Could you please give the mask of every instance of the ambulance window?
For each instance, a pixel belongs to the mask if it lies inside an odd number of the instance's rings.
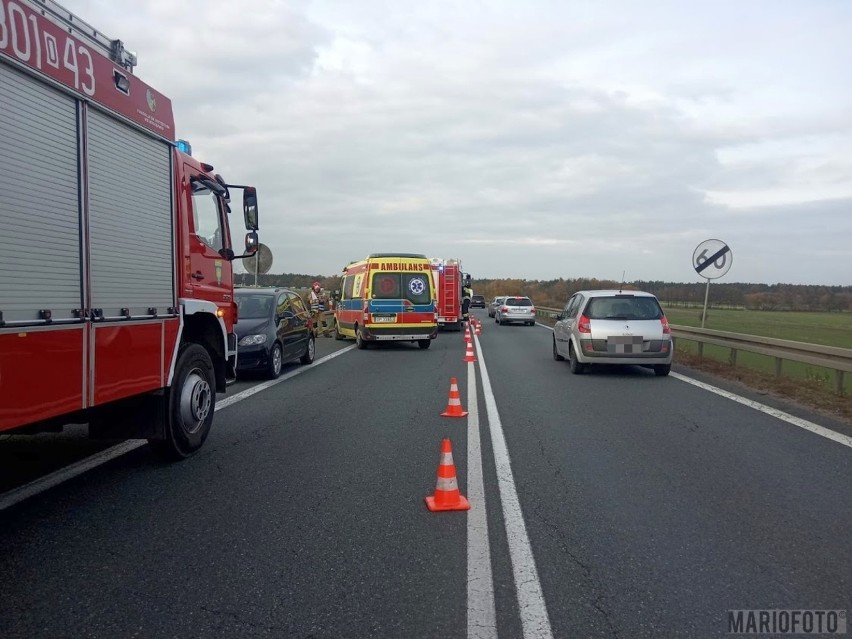
[[[428,277],[427,275],[419,274],[402,274],[401,277],[405,293],[405,298],[415,304],[429,304],[432,300]]]
[[[219,211],[219,200],[211,191],[198,181],[192,181],[193,192],[192,197],[194,232],[200,241],[217,251],[223,248],[221,223]]]
[[[401,275],[398,273],[378,273],[373,276],[371,291],[373,299],[400,299],[400,283]]]
[[[355,277],[351,276],[344,277],[343,290],[343,295],[342,299],[352,299],[354,283]]]

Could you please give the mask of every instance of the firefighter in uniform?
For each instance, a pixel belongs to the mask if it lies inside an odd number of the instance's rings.
[[[464,323],[469,323],[469,311],[472,295],[472,289],[470,279],[468,276],[464,281],[462,295],[462,318]]]
[[[314,327],[318,335],[321,334],[326,337],[330,337],[330,330],[325,318],[325,310],[326,301],[319,282],[314,282],[309,293],[309,299],[311,314],[313,321]]]

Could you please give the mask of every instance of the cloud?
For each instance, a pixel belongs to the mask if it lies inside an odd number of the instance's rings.
[[[702,241],[715,236],[731,243],[736,259],[728,280],[848,284],[849,208],[852,204],[852,87],[841,81],[852,53],[852,7],[844,3],[622,1],[603,3],[553,2],[386,3],[321,0],[298,2],[153,2],[119,7],[104,0],[79,1],[78,13],[139,52],[139,75],[173,99],[178,133],[230,180],[255,184],[259,190],[262,240],[276,253],[276,270],[329,274],[373,251],[424,252],[430,256],[460,257],[475,276],[538,278],[589,276],[620,279],[623,269],[635,279],[695,281],[691,252]]]

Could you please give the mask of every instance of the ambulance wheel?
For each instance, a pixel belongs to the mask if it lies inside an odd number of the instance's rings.
[[[356,344],[357,348],[362,350],[367,349],[368,345],[367,341],[363,339],[360,329],[356,328]]]
[[[430,339],[423,339],[417,341],[419,348],[424,350],[429,348],[431,344],[432,340]]]
[[[301,356],[300,361],[301,364],[306,365],[313,363],[315,356],[315,340],[313,336],[309,336],[308,342],[305,353]]]
[[[267,366],[266,375],[268,379],[276,379],[280,376],[283,365],[283,354],[281,345],[276,342],[273,346],[272,350],[269,355],[269,361]]]
[[[207,350],[199,344],[187,344],[182,346],[178,356],[172,386],[168,390],[165,397],[167,411],[164,438],[150,441],[151,445],[160,456],[170,460],[179,460],[188,457],[200,449],[209,434],[215,412],[216,384],[213,365]]]
[[[340,331],[339,325],[337,321],[334,322],[333,331],[333,336],[335,340],[343,340],[344,338]]]

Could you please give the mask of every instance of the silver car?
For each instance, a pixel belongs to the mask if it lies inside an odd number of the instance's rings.
[[[553,331],[553,356],[555,360],[568,359],[572,373],[581,374],[589,364],[633,364],[652,367],[657,376],[666,376],[670,372],[673,355],[673,346],[669,324],[656,297],[650,293],[637,291],[598,290],[575,292],[558,316]]]
[[[529,297],[515,296],[509,296],[504,299],[502,303],[497,306],[495,310],[495,321],[499,324],[517,322],[521,322],[531,326],[535,324],[535,308],[533,303]]]
[[[488,315],[491,319],[495,317],[497,307],[501,305],[505,299],[505,296],[496,296],[491,301],[488,306]]]

